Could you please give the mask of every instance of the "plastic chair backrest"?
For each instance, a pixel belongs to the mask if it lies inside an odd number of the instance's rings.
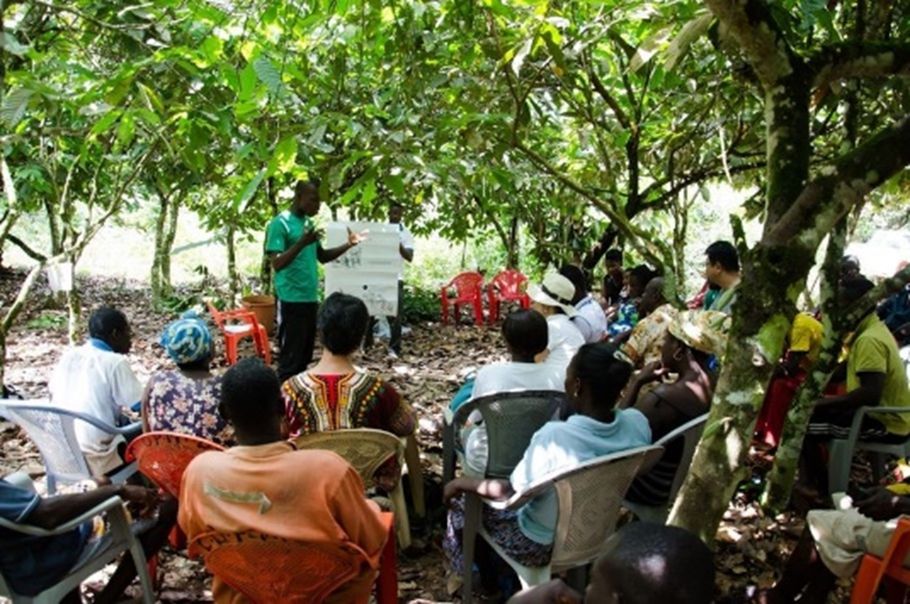
[[[45,401],[31,401],[25,402],[5,399],[0,401],[0,415],[14,422],[24,429],[41,453],[46,469],[48,493],[53,494],[56,490],[56,483],[77,482],[91,477],[91,472],[80,449],[74,430],[74,421],[78,418],[97,425],[95,418],[86,418],[83,414],[54,407]]]
[[[358,575],[366,562],[365,554],[352,544],[309,543],[272,536],[252,531],[236,533],[206,533],[195,538],[189,545],[190,557],[202,556],[208,570],[228,585],[254,602],[264,604],[280,602],[306,604],[322,602],[343,584]]]
[[[319,449],[333,451],[353,466],[368,487],[373,486],[375,471],[390,458],[399,456],[402,452],[402,443],[399,437],[386,431],[366,428],[327,431],[302,435],[293,440],[298,449]]]
[[[213,305],[211,301],[206,302],[208,310],[212,318],[216,325],[219,329],[223,329],[225,321],[223,314]]]
[[[528,280],[526,276],[517,270],[511,269],[507,269],[495,276],[491,283],[498,291],[500,297],[504,299],[517,299],[525,294],[523,286]]]
[[[463,448],[463,443],[459,442],[461,429],[471,412],[476,409],[480,411],[487,431],[489,447],[486,476],[499,478],[508,477],[521,459],[531,440],[533,434],[549,421],[556,418],[560,410],[568,404],[565,393],[554,391],[518,391],[497,393],[475,399],[463,405],[457,410],[453,420],[456,438],[459,448]]]
[[[464,272],[454,277],[446,287],[454,287],[456,291],[456,302],[461,301],[469,301],[480,295],[483,282],[483,275],[477,272]]]
[[[684,439],[683,452],[670,489],[669,501],[673,502],[688,472],[694,453],[703,431],[709,414],[706,413],[691,420],[668,433],[654,443],[667,449],[672,442],[680,438]]]
[[[571,568],[592,560],[601,554],[610,535],[614,532],[625,493],[641,466],[659,458],[663,451],[661,447],[653,445],[602,457],[590,461],[554,479],[553,483],[558,499],[558,516],[551,565],[555,571],[564,568]]]
[[[193,436],[168,432],[150,432],[140,436],[130,443],[126,452],[126,461],[137,461],[139,471],[171,496],[178,498],[183,474],[190,462],[199,454],[208,451],[221,451],[225,448],[210,441]]]

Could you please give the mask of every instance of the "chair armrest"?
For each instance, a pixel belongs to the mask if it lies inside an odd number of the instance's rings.
[[[858,439],[864,417],[870,413],[910,413],[910,408],[904,407],[888,407],[866,406],[861,406],[855,412],[847,439],[850,449],[854,447],[855,443]]]
[[[255,328],[258,324],[258,321],[252,311],[241,309],[234,309],[236,310],[226,311],[222,313],[224,320],[238,320],[247,323]]]
[[[89,510],[70,520],[52,529],[46,529],[26,524],[13,523],[0,517],[0,526],[4,527],[17,532],[35,536],[50,536],[59,535],[71,531],[96,516],[109,512],[116,514],[118,509],[121,514],[123,514],[123,500],[118,496],[113,496],[100,503]]]

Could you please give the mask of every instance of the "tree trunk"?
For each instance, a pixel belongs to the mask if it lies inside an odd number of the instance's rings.
[[[785,508],[791,495],[804,439],[813,409],[812,403],[820,397],[837,363],[842,348],[843,332],[839,327],[835,290],[846,238],[846,216],[829,238],[823,270],[820,296],[824,329],[822,345],[818,359],[803,384],[799,387],[789,408],[781,439],[781,443],[776,452],[772,469],[768,476],[761,504],[768,510],[779,511]]]
[[[75,345],[78,340],[78,337],[81,330],[81,297],[74,281],[72,289],[66,292],[66,297],[68,316],[68,327],[67,334],[70,345]]]
[[[160,267],[162,284],[168,294],[172,292],[171,267],[173,246],[178,225],[180,210],[180,199],[175,196],[171,201],[167,227],[165,231],[164,252],[163,260]]]
[[[519,267],[520,250],[519,233],[519,218],[517,214],[513,215],[510,227],[507,248],[507,268],[516,269]]]
[[[226,238],[229,287],[232,304],[236,301],[240,290],[240,280],[236,264],[235,235],[235,228],[232,223],[228,228]]]
[[[162,277],[162,266],[164,262],[164,257],[165,231],[167,220],[167,212],[168,202],[167,198],[159,191],[158,195],[159,201],[158,211],[155,219],[154,254],[150,277],[150,285],[153,304],[157,306],[163,299],[166,295]]]

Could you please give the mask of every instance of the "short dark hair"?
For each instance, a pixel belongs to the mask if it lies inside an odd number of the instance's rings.
[[[295,185],[295,196],[299,196],[306,192],[311,192],[318,193],[321,183],[319,179],[313,178],[306,180],[298,180]]]
[[[579,302],[588,292],[588,285],[584,273],[581,268],[575,265],[563,265],[559,270],[559,274],[565,277],[572,283],[575,288],[575,294],[572,300],[573,304]]]
[[[620,602],[631,604],[649,604],[655,602],[666,604],[708,604],[713,600],[715,581],[715,568],[712,551],[692,533],[678,527],[646,522],[634,522],[624,526],[612,537],[619,542],[594,563],[598,571],[609,577],[609,581],[620,596]]]
[[[840,302],[846,305],[851,305],[856,302],[869,291],[874,288],[874,284],[864,276],[860,275],[858,276],[845,278],[840,281],[839,286],[839,294]]]
[[[604,255],[604,261],[613,261],[617,262],[621,265],[623,261],[623,252],[619,249],[615,248],[611,248],[606,251]]]
[[[128,321],[124,313],[115,308],[107,306],[103,306],[96,309],[90,317],[88,327],[90,337],[105,340],[111,336],[115,330],[122,332],[128,328]]]
[[[504,320],[502,327],[502,333],[504,338],[513,352],[524,357],[533,357],[547,348],[548,342],[548,327],[546,319],[537,311],[530,309],[523,309],[510,313]]]
[[[617,354],[618,349],[615,345],[607,343],[588,343],[581,346],[573,359],[575,366],[576,377],[582,382],[587,384],[592,395],[592,399],[597,405],[613,407],[621,392],[626,385],[633,371],[632,365]]]
[[[284,406],[280,392],[280,384],[277,374],[257,357],[249,357],[240,360],[226,371],[222,378],[220,405],[220,411],[237,429],[247,432],[259,432],[270,427],[275,420],[275,416],[267,412],[271,409],[275,415],[284,415]]]
[[[740,272],[740,266],[738,253],[733,244],[727,241],[721,240],[713,243],[705,250],[708,260],[711,264],[720,264],[726,272]]]
[[[320,335],[320,340],[324,347],[334,354],[339,355],[348,355],[354,352],[362,343],[369,323],[369,313],[364,302],[359,298],[338,292],[334,292],[326,299],[320,309],[317,320],[317,328]]]
[[[629,272],[630,279],[635,277],[641,284],[644,288],[658,273],[646,265],[640,264],[631,269]]]

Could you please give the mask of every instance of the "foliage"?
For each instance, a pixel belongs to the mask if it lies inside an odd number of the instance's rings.
[[[438,321],[440,310],[440,301],[438,289],[427,288],[405,283],[405,287],[402,311],[403,320],[409,323],[413,323],[425,321]]]

